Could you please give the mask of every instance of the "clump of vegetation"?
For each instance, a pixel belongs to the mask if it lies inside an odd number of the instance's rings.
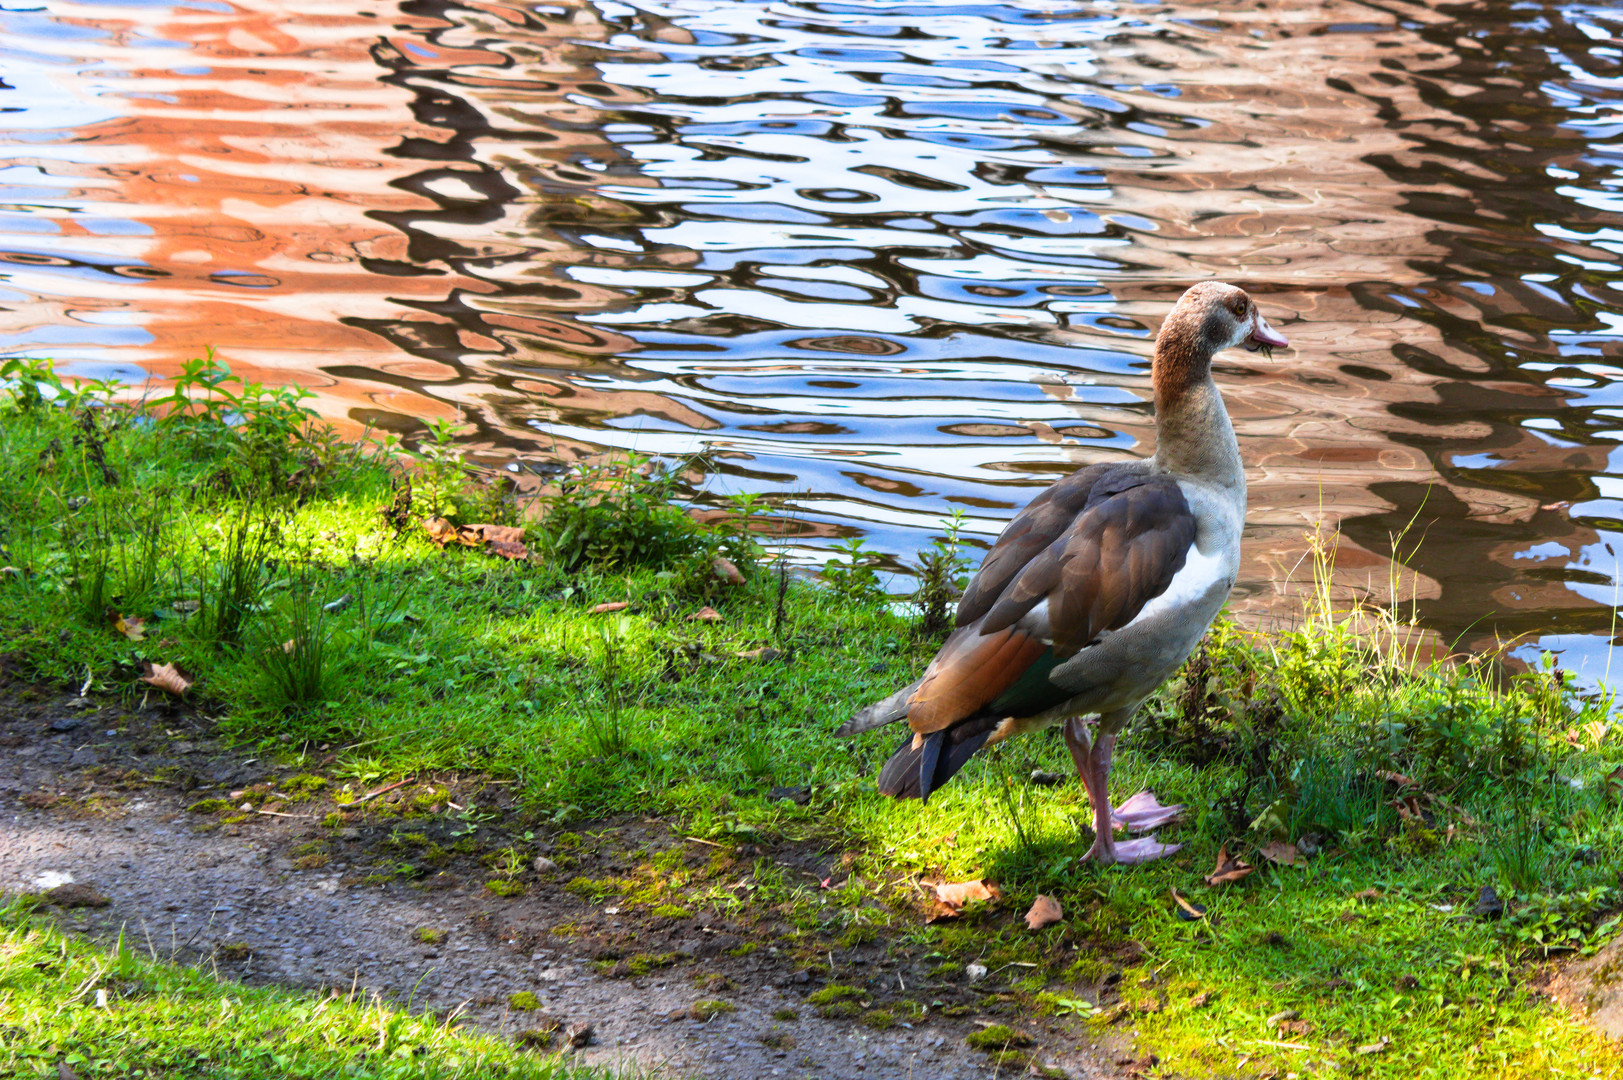
[[[519,991],[509,995],[508,1000],[509,1007],[516,1011],[526,1012],[538,1010],[540,1006],[540,1001],[532,991]]]
[[[485,882],[486,890],[497,896],[509,898],[521,895],[527,890],[524,883],[507,879],[493,879]]]
[[[1003,1024],[992,1024],[966,1036],[965,1043],[972,1048],[990,1051],[998,1051],[1010,1048],[1023,1048],[1035,1045],[1036,1040],[1028,1034]]]
[[[871,603],[879,601],[884,596],[877,568],[882,564],[879,554],[866,549],[864,539],[859,536],[851,536],[833,545],[834,553],[825,563],[820,576],[834,594],[844,599],[861,603]]]
[[[415,935],[416,939],[423,944],[436,945],[443,943],[447,936],[446,932],[437,928],[425,926],[417,928]]]
[[[930,548],[920,552],[916,588],[912,599],[919,611],[919,634],[930,639],[940,638],[951,628],[955,615],[957,599],[967,584],[968,559],[962,555],[960,537],[964,517],[962,509],[955,509],[952,516],[944,522],[945,535],[934,540]],[[852,563],[857,559],[853,552]]]
[[[829,984],[808,996],[807,1001],[814,1005],[822,1005],[851,998],[859,998],[863,995],[861,990],[853,986],[838,984]]]
[[[689,1008],[690,1015],[693,1019],[701,1021],[709,1021],[718,1016],[736,1011],[736,1006],[732,1003],[717,999],[709,999],[696,1002]]]

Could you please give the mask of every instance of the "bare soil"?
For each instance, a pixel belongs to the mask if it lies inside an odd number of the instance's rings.
[[[334,804],[330,789],[302,799],[280,790],[299,770],[223,746],[202,714],[164,699],[130,707],[0,679],[0,892],[42,892],[70,882],[59,894],[62,925],[105,943],[123,930],[135,944],[176,962],[212,967],[222,978],[310,989],[334,987],[463,1018],[469,1024],[607,1065],[634,1064],[658,1076],[948,1078],[1020,1075],[1029,1067],[968,1048],[964,1037],[992,1022],[1012,1024],[1038,1041],[1029,1058],[1054,1075],[1095,1078],[1134,1074],[1130,1054],[1116,1058],[1073,1021],[1027,1016],[994,976],[977,984],[927,958],[874,941],[829,950],[815,962],[785,942],[786,914],[741,899],[736,917],[624,909],[579,881],[645,880],[653,862],[743,893],[755,859],[772,859],[800,882],[842,881],[839,853],[792,845],[726,850],[676,834],[662,821],[627,820],[536,834],[500,785],[478,776],[423,776],[353,807]],[[504,897],[487,888],[499,850],[525,830],[557,866],[508,874],[521,893]],[[857,1016],[832,1016],[807,998],[832,982],[861,989]],[[188,808],[219,797],[230,807],[210,813]]]

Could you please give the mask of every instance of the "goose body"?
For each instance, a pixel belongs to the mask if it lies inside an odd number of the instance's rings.
[[[1108,800],[1108,773],[1116,737],[1141,703],[1180,667],[1225,602],[1237,574],[1246,502],[1245,477],[1233,428],[1209,371],[1212,354],[1228,346],[1283,347],[1288,342],[1272,330],[1242,289],[1209,281],[1187,290],[1161,327],[1152,367],[1158,436],[1157,451],[1151,459],[1088,466],[1047,488],[1009,523],[960,599],[955,628],[919,681],[860,711],[836,733],[853,734],[906,718],[910,732],[880,772],[878,787],[886,795],[926,799],[983,747],[1024,732],[1062,725],[1068,746],[1094,808],[1096,839],[1087,856],[1105,863],[1143,861],[1177,850],[1149,838],[1117,843],[1115,828],[1145,831],[1172,819],[1182,807],[1163,807],[1146,791],[1113,809]]]

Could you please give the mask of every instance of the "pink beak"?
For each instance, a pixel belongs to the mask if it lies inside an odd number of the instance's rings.
[[[1260,348],[1284,348],[1290,344],[1285,337],[1273,330],[1262,316],[1260,311],[1255,311],[1252,331],[1245,343],[1246,348],[1252,352]]]

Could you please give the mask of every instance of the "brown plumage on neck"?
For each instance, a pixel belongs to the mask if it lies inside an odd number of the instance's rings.
[[[1172,411],[1190,388],[1209,378],[1212,355],[1227,343],[1233,329],[1231,305],[1245,295],[1241,290],[1218,282],[1203,282],[1189,289],[1174,307],[1158,334],[1152,366],[1152,379],[1157,413],[1163,415]]]

